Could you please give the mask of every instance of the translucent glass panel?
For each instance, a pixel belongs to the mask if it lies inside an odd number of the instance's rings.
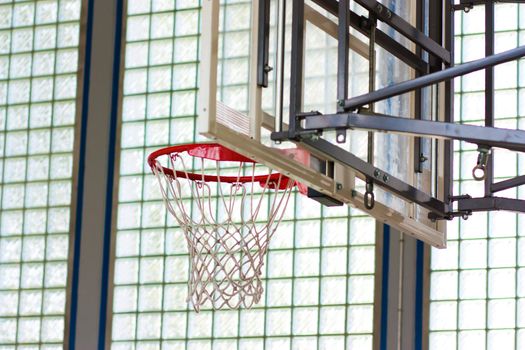
[[[64,333],[70,212],[72,184],[73,152],[79,41],[80,0],[53,0],[49,1],[0,1],[0,251],[0,348],[11,349],[22,344],[40,346],[47,349],[61,349]]]
[[[430,349],[525,349],[525,265],[525,215],[505,212],[477,213],[466,221],[457,220],[449,225],[449,247],[445,250],[432,250],[430,322]],[[523,101],[524,73],[524,61],[520,60],[495,67],[495,108],[496,126],[515,129],[524,129],[523,118],[525,105]],[[457,14],[456,62],[464,62],[484,56],[484,7],[480,6],[467,13]],[[456,119],[475,124],[482,124],[484,120],[484,72],[478,72],[456,80]],[[525,44],[525,6],[514,4],[496,4],[496,52],[502,51]],[[455,183],[456,194],[470,193],[479,196],[483,196],[483,184],[472,180],[471,170],[477,159],[475,146],[458,142],[455,157],[455,177],[461,179]],[[495,150],[495,176],[497,181],[524,174],[525,158],[510,152]],[[525,198],[525,188],[518,188],[499,193],[498,195],[514,198]]]
[[[180,229],[166,212],[154,178],[144,160],[150,152],[165,145],[192,142],[202,139],[196,135],[195,124],[199,35],[199,9],[195,1],[160,1],[130,0],[128,5],[121,147],[113,297],[112,349],[296,349],[337,348],[372,349],[375,224],[373,220],[345,207],[328,209],[298,194],[294,194],[285,217],[273,239],[264,269],[264,293],[261,302],[252,309],[215,311],[205,308],[198,315],[186,301],[188,273],[189,269],[187,247]],[[250,1],[224,1],[229,18],[245,18]]]

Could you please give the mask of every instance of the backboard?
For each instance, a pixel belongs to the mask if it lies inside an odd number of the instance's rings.
[[[338,19],[317,1],[306,1],[304,7],[304,42],[302,68],[292,56],[292,1],[271,1],[266,9],[257,1],[227,1],[205,0],[202,4],[202,32],[200,50],[200,79],[198,113],[198,126],[200,134],[259,162],[308,186],[310,196],[326,205],[347,204],[364,211],[379,220],[437,247],[446,246],[445,222],[429,219],[429,209],[405,199],[387,186],[374,187],[375,204],[371,207],[369,199],[365,201],[367,176],[348,164],[353,161],[370,168],[372,173],[384,184],[400,180],[409,185],[405,191],[416,190],[430,197],[440,197],[443,185],[444,158],[439,150],[443,142],[402,135],[353,130],[346,132],[325,132],[321,135],[307,134],[290,142],[275,142],[270,139],[271,132],[287,132],[291,99],[297,86],[301,86],[301,109],[297,112],[314,115],[335,113],[337,109]],[[415,74],[411,67],[378,45],[369,46],[369,37],[352,29],[349,40],[349,77],[348,92],[351,97],[369,92],[369,88],[379,88],[413,78]],[[373,104],[373,112],[402,117],[413,117],[416,112],[416,100],[420,101],[417,109],[433,120],[443,120],[438,111],[438,88],[427,88],[420,90],[424,97],[416,99],[414,92]],[[395,4],[395,12],[409,23],[415,22],[415,6],[412,0],[383,2]],[[303,148],[310,152],[310,162],[299,162],[279,150],[292,147]],[[392,29],[378,22],[377,31],[382,35],[388,34],[409,50],[415,52],[412,42],[397,36]],[[268,35],[266,40],[262,39],[260,21],[268,18]],[[300,83],[292,79],[293,69],[303,69]],[[368,13],[365,9],[355,5],[355,13]],[[319,144],[329,151],[319,152]],[[371,86],[370,75],[375,77]],[[375,64],[370,66],[370,56]],[[261,72],[261,61],[265,69]]]

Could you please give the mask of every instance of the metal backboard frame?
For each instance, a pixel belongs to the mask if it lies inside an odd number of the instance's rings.
[[[221,103],[217,98],[220,55],[220,19],[221,6],[219,1],[204,1],[202,9],[202,32],[198,127],[201,134],[256,160],[305,184],[310,188],[314,197],[322,203],[330,205],[345,203],[367,212],[379,220],[437,247],[444,247],[446,242],[444,222],[430,220],[425,216],[416,217],[416,205],[408,202],[408,211],[401,212],[394,207],[377,199],[372,208],[365,203],[363,186],[367,176],[347,163],[347,157],[374,172],[374,166],[321,137],[290,138],[298,147],[308,149],[312,155],[312,160],[308,166],[286,156],[274,144],[265,142],[260,130],[279,131],[285,129],[287,133],[295,128],[294,118],[290,118],[287,124],[282,121],[282,113],[266,113],[262,105],[264,84],[264,75],[260,68],[270,71],[264,60],[264,28],[269,26],[268,9],[269,1],[255,1],[251,8],[251,22],[250,73],[248,90],[249,112],[244,114]],[[337,20],[323,12],[324,8],[305,5],[302,0],[304,21],[295,21],[297,5],[295,0],[292,9],[292,33],[297,22],[301,22],[304,30],[305,23],[309,23],[333,38],[337,38],[339,27]],[[368,60],[370,53],[369,46],[366,41],[348,33],[347,42],[347,53],[350,49]],[[400,47],[395,40],[378,30],[381,43]],[[393,183],[401,182],[382,170],[377,176]],[[294,43],[298,42],[292,38],[292,51],[288,59],[294,60]],[[419,190],[407,184],[403,185],[407,191]],[[290,77],[290,86],[294,86],[293,72]],[[414,153],[414,145],[410,144],[410,154]],[[280,2],[275,1],[273,6],[282,6]],[[330,150],[327,151],[318,145],[325,145]],[[243,120],[248,120],[248,125],[243,125]],[[290,116],[297,112],[290,109]],[[289,68],[294,72],[294,64]],[[419,192],[428,196],[424,191]]]

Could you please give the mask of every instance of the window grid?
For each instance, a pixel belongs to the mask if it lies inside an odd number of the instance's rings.
[[[65,310],[73,155],[79,24],[81,4],[79,0],[51,1],[1,1],[0,6],[0,119],[1,154],[0,231],[0,347],[39,345],[51,349],[62,347]]]
[[[341,348],[345,346],[362,349],[371,348],[372,334],[375,221],[347,207],[327,209],[297,193],[292,196],[284,219],[274,237],[265,263],[264,290],[261,302],[251,309],[214,311],[204,308],[198,315],[185,303],[189,264],[183,234],[171,217],[166,214],[156,182],[144,160],[150,152],[165,145],[201,141],[195,131],[195,107],[197,84],[199,10],[194,1],[129,0],[127,11],[127,28],[122,121],[121,156],[115,261],[112,336],[112,349],[178,348],[251,349],[262,348]],[[224,10],[235,8],[239,17],[246,14],[251,1],[223,1]],[[156,32],[162,19],[172,28],[171,32]],[[228,82],[228,90],[237,84]],[[248,29],[233,29],[242,32]]]
[[[456,221],[449,224],[449,247],[445,250],[432,249],[430,320],[430,349],[522,349],[525,345],[525,322],[523,318],[525,302],[525,275],[524,262],[520,255],[525,254],[524,223],[523,215],[503,212],[476,213],[467,221]],[[523,92],[522,70],[523,60],[518,63],[513,62],[495,67],[495,123],[497,127],[522,129],[523,105],[519,97]],[[460,63],[484,56],[484,6],[477,6],[471,12],[458,14],[456,18],[456,28],[461,28],[456,35],[456,60]],[[456,79],[456,119],[466,123],[484,125],[484,94],[478,88],[483,85],[484,71]],[[501,51],[524,44],[523,37],[525,27],[524,6],[516,4],[496,4],[496,52]],[[479,196],[483,195],[483,184],[472,182],[471,169],[476,160],[477,154],[475,146],[464,143],[456,143],[455,162],[455,193],[472,192]],[[505,151],[495,150],[495,181],[509,178],[524,172],[524,158]],[[514,198],[525,198],[523,189],[512,189],[497,194]]]

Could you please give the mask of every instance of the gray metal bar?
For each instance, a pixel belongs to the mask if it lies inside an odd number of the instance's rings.
[[[525,201],[517,199],[510,198],[494,197],[484,197],[482,198],[476,198],[462,199],[458,201],[458,211],[470,211],[475,212],[480,211],[484,211],[501,210],[525,213]]]
[[[412,52],[383,32],[377,29],[376,34],[376,43],[412,68],[423,73],[428,73],[428,64]],[[365,22],[361,16],[350,10],[350,26],[357,30],[364,35],[369,36],[369,30],[365,27]],[[318,5],[331,14],[337,16],[338,14],[338,2],[335,0],[312,0]]]
[[[451,52],[451,67],[454,63],[455,51],[454,45],[455,41],[455,16],[452,7],[455,0],[439,0],[440,8],[440,12],[442,20],[434,24],[433,30],[437,32],[443,33],[444,46]],[[443,147],[443,167],[442,171],[443,175],[443,200],[448,204],[454,195],[454,143],[449,140],[445,140]],[[454,82],[449,80],[445,82],[444,95],[444,121],[450,123],[454,123]],[[438,102],[440,97],[438,94]],[[437,108],[440,108],[439,103]],[[438,152],[440,151],[438,147]]]
[[[349,69],[349,24],[350,20],[349,11],[349,0],[339,0],[338,17],[338,50],[337,83],[337,99],[343,103],[348,97]],[[343,111],[341,107],[337,107],[339,112]]]
[[[416,188],[372,165],[349,152],[323,139],[303,139],[303,143],[322,153],[328,157],[348,166],[354,169],[373,181],[373,183],[390,191],[395,193],[399,196],[410,202],[416,203],[435,213],[439,216],[443,217],[447,216],[449,207],[444,203],[423,192]]]
[[[518,130],[441,122],[425,120],[419,120],[375,114],[365,114],[350,113],[346,114],[337,114],[317,116],[310,116],[304,117],[304,130],[323,130],[343,128],[345,127],[358,129],[400,133],[415,136],[424,136],[454,140],[459,140],[477,144],[503,148],[515,151],[521,151],[525,152],[525,130]]]
[[[444,63],[449,64],[451,61],[451,56],[449,51],[444,48],[399,16],[375,0],[354,0],[358,3],[370,11],[374,12],[380,20],[388,24],[406,37],[426,50],[427,52],[440,58]]]
[[[268,74],[271,69],[269,65],[269,47],[270,25],[270,0],[259,0],[258,45],[257,78],[257,86],[268,87]]]
[[[523,176],[519,176],[506,180],[495,183],[493,183],[491,189],[493,193],[516,187],[523,185],[525,185],[525,175],[521,175]]]
[[[486,68],[485,73],[485,126],[490,127],[494,127],[494,67],[490,67]],[[494,3],[489,1],[485,6],[485,56],[487,57],[494,54],[494,46],[495,44],[494,39],[495,35],[494,20],[495,12]],[[485,172],[484,186],[485,196],[491,196],[492,194],[491,186],[494,179],[494,155],[492,151],[488,155],[488,160],[485,168]]]
[[[295,138],[297,129],[296,124],[296,115],[300,113],[302,108],[303,88],[303,67],[304,45],[304,0],[293,0],[292,17],[292,27],[291,42],[292,40],[291,57],[290,96],[288,132],[290,138]]]
[[[354,110],[362,106],[408,92],[420,88],[428,86],[445,81],[492,66],[518,59],[525,56],[525,46],[520,47],[487,57],[450,68],[397,84],[366,94],[346,100],[344,107],[348,110]]]

